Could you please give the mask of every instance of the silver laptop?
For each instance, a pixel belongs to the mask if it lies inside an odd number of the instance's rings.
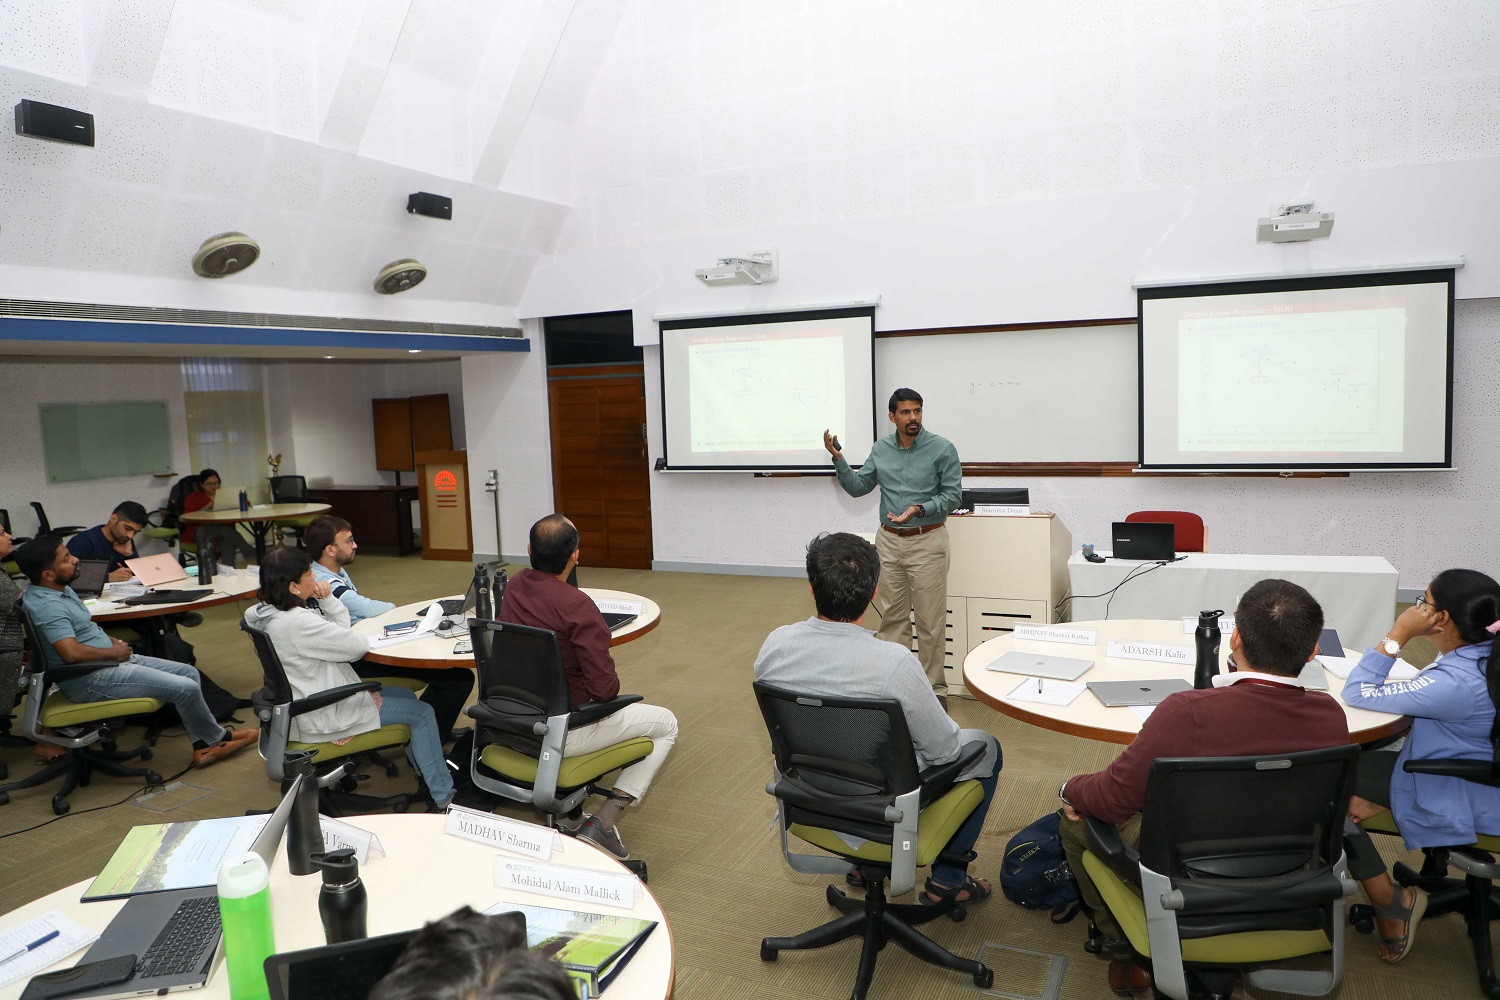
[[[1304,689],[1315,691],[1328,691],[1329,687],[1324,669],[1320,663],[1315,660],[1305,664],[1299,675],[1298,679]]]
[[[1088,682],[1087,687],[1105,707],[1155,706],[1171,694],[1192,689],[1192,683],[1179,678],[1166,679],[1150,679],[1103,681]]]
[[[986,666],[987,670],[1013,673],[1067,681],[1074,681],[1096,665],[1094,660],[1050,655],[1013,650],[1004,654]]]
[[[127,955],[138,956],[134,977],[122,983],[67,995],[69,1000],[109,1000],[203,988],[221,954],[222,939],[216,885],[131,896],[80,962],[85,963]],[[272,866],[293,808],[300,777],[286,794],[250,848]]]

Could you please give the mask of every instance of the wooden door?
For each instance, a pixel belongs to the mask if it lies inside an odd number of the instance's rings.
[[[652,556],[645,397],[642,365],[550,367],[548,375],[555,508],[570,518],[580,531],[583,566],[650,569]]]

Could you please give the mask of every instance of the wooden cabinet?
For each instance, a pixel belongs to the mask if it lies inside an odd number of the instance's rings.
[[[452,450],[453,443],[449,397],[445,393],[412,397],[372,399],[372,412],[376,451],[376,469],[383,471],[403,472],[416,470],[415,454],[419,452]]]

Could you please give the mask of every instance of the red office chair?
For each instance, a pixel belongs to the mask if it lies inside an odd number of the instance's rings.
[[[1126,522],[1168,522],[1175,526],[1175,538],[1174,547],[1176,552],[1205,552],[1206,531],[1203,520],[1199,514],[1182,511],[1149,510],[1131,513],[1126,518]]]

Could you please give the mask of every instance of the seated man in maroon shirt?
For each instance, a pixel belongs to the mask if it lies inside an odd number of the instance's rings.
[[[532,568],[519,571],[506,585],[498,615],[500,621],[547,629],[557,634],[569,686],[571,707],[612,699],[621,691],[610,649],[610,633],[593,599],[565,581],[579,562],[579,535],[575,526],[561,514],[550,515],[532,525],[528,549]],[[560,827],[605,849],[622,860],[630,857],[616,825],[625,807],[639,801],[674,744],[679,728],[674,714],[664,708],[637,702],[591,725],[569,731],[565,745],[565,755],[584,754],[624,740],[644,736],[653,740],[653,753],[621,771],[616,785],[594,815],[560,819]]]
[[[1241,597],[1230,642],[1229,673],[1216,675],[1213,688],[1176,693],[1163,700],[1146,720],[1136,738],[1106,770],[1070,778],[1059,791],[1063,800],[1061,834],[1067,858],[1099,931],[1106,940],[1122,941],[1125,936],[1081,864],[1086,845],[1081,815],[1117,825],[1126,844],[1137,845],[1149,769],[1156,758],[1242,756],[1298,752],[1347,744],[1347,718],[1338,703],[1326,693],[1304,690],[1296,676],[1315,654],[1323,625],[1322,608],[1306,590],[1288,581],[1271,579],[1258,582]],[[1151,975],[1128,951],[1118,951],[1110,962],[1109,985],[1118,996],[1151,987]]]

